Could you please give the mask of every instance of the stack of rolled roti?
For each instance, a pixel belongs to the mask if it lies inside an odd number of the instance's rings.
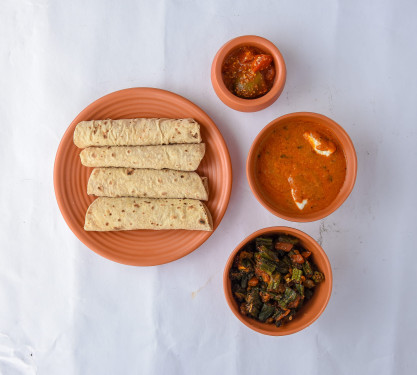
[[[203,201],[208,201],[208,182],[206,177],[199,176],[195,171],[198,167],[205,153],[205,144],[201,143],[200,126],[194,119],[170,119],[136,118],[132,119],[83,121],[77,124],[74,134],[74,142],[77,147],[84,148],[80,153],[81,163],[88,167],[94,167],[88,182],[87,193],[98,197],[89,207],[86,214],[84,229],[88,231],[108,231],[146,229],[183,229],[212,231],[213,227],[211,215]]]

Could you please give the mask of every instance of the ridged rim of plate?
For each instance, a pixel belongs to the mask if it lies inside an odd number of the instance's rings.
[[[89,248],[98,254],[110,260],[127,265],[142,266],[152,266],[171,262],[192,252],[204,243],[214,232],[221,222],[227,208],[232,188],[232,170],[230,156],[225,142],[219,130],[207,114],[195,104],[181,96],[168,91],[154,88],[130,88],[111,93],[100,98],[89,105],[73,120],[64,134],[57,150],[54,167],[54,187],[58,206],[67,224],[74,234]],[[80,150],[73,144],[73,134],[76,124],[84,120],[111,118],[132,118],[135,117],[157,117],[180,118],[192,117],[200,123],[203,142],[206,144],[206,153],[197,171],[200,175],[209,177],[209,199],[206,203],[213,218],[213,232],[176,230],[163,230],[157,231],[143,230],[112,232],[86,232],[83,228],[85,216],[88,207],[95,198],[87,195],[87,182],[92,169],[82,166],[79,157]]]

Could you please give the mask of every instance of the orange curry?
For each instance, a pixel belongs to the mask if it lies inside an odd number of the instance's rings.
[[[345,156],[337,140],[325,130],[312,123],[299,122],[297,123],[283,124],[276,127],[271,134],[261,146],[258,156],[256,171],[259,182],[270,198],[280,207],[288,213],[309,213],[316,212],[328,206],[335,198],[339,192],[344,182],[346,173],[346,163]]]

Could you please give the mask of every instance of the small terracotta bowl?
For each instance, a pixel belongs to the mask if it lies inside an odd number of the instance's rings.
[[[344,129],[331,119],[323,115],[307,112],[299,112],[285,115],[274,120],[262,129],[255,139],[251,147],[247,158],[246,169],[247,178],[252,192],[260,203],[273,214],[286,220],[297,222],[307,222],[319,220],[333,213],[336,209],[340,207],[350,194],[354,186],[357,172],[357,158],[353,143]],[[318,126],[331,133],[339,142],[343,150],[346,160],[346,174],[344,183],[335,199],[326,207],[319,211],[311,213],[289,213],[275,203],[263,189],[257,179],[256,168],[256,162],[258,151],[263,143],[269,136],[273,132],[276,127],[284,123],[299,122],[304,121],[313,123]]]
[[[331,296],[332,286],[332,273],[330,263],[326,254],[319,244],[312,238],[303,232],[299,230],[287,227],[270,227],[256,231],[243,240],[233,251],[228,259],[224,270],[223,279],[223,284],[226,301],[234,314],[242,323],[253,330],[266,335],[277,336],[282,336],[295,333],[307,327],[317,320],[325,309]],[[315,287],[313,297],[308,301],[302,307],[297,313],[293,320],[278,328],[273,324],[262,323],[240,313],[238,304],[232,295],[231,284],[229,277],[229,273],[236,255],[247,243],[262,235],[275,235],[283,234],[291,235],[299,239],[302,246],[313,254],[311,256],[314,263],[325,276],[325,280]]]
[[[243,112],[253,112],[261,110],[273,104],[282,92],[286,81],[286,68],[284,60],[280,52],[276,46],[266,39],[258,36],[249,35],[235,38],[223,45],[217,53],[213,61],[211,71],[211,79],[214,90],[222,102],[231,108]],[[240,98],[229,91],[225,85],[222,76],[222,66],[225,59],[232,50],[244,46],[251,46],[256,47],[273,56],[274,65],[276,70],[276,76],[271,90],[263,96],[255,99],[246,99]]]

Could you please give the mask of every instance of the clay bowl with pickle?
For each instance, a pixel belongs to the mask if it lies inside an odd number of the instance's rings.
[[[332,273],[330,263],[326,254],[319,244],[312,238],[303,232],[289,227],[270,227],[256,231],[243,240],[233,251],[227,261],[223,276],[223,284],[226,300],[233,314],[245,325],[253,330],[266,335],[279,336],[292,334],[306,328],[319,318],[325,309],[331,296],[332,286]]]
[[[261,110],[275,102],[282,92],[286,81],[286,66],[282,55],[276,46],[268,40],[259,36],[249,35],[235,38],[223,45],[217,53],[212,63],[211,74],[212,85],[217,95],[223,103],[233,109],[244,112],[253,112]]]

